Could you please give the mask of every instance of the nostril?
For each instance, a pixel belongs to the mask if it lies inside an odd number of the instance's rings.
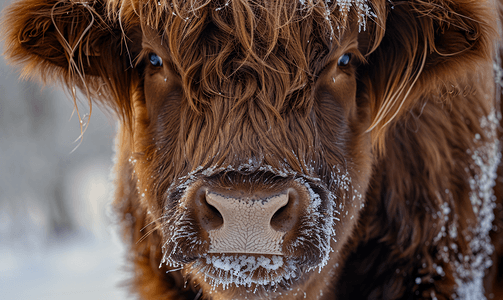
[[[216,207],[206,202],[207,206],[211,212],[212,221],[211,219],[210,222],[215,224],[212,225],[213,229],[220,227],[223,223],[223,218],[221,214]]]
[[[282,218],[285,213],[286,209],[288,205],[288,201],[284,206],[280,207],[278,211],[274,214],[271,220],[279,219]]]
[[[297,221],[298,212],[299,204],[299,194],[295,189],[291,188],[287,190],[288,196],[288,200],[285,205],[284,205],[277,210],[271,219],[271,227],[278,231],[287,232],[291,230],[294,226]]]
[[[216,229],[222,226],[223,222],[223,218],[219,210],[214,206],[208,203],[206,190],[203,189],[197,193],[196,198],[197,214],[202,227],[207,231]]]

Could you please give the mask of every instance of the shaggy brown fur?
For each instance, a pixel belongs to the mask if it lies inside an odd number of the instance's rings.
[[[144,299],[234,299],[450,299],[482,296],[482,277],[487,298],[503,299],[502,185],[498,180],[492,194],[500,154],[498,125],[501,76],[492,66],[499,65],[499,2],[478,0],[379,0],[357,1],[347,10],[342,1],[182,0],[93,0],[88,2],[64,0],[21,0],[4,11],[5,48],[10,60],[24,65],[24,76],[39,76],[46,81],[62,81],[74,94],[75,85],[88,98],[114,110],[121,123],[117,140],[116,187],[115,205],[130,249],[129,256],[133,277],[130,289]],[[201,182],[232,189],[264,191],[281,181],[301,182],[320,197],[322,204],[311,214],[299,210],[299,222],[284,240],[284,261],[294,265],[291,275],[287,267],[254,275],[267,283],[237,284],[224,271],[217,274],[209,262],[207,239],[194,217],[190,199],[191,188]],[[152,53],[163,59],[162,66],[149,63]],[[497,217],[491,227],[493,207]],[[348,65],[337,60],[350,57]],[[229,287],[218,283],[230,279]]]

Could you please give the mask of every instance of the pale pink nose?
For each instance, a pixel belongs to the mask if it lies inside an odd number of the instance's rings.
[[[201,226],[208,234],[210,242],[209,253],[237,253],[282,255],[282,245],[284,237],[297,223],[300,204],[299,193],[292,187],[279,192],[268,194],[261,193],[253,195],[242,192],[224,193],[206,188],[202,188],[197,194],[196,201],[197,213]]]

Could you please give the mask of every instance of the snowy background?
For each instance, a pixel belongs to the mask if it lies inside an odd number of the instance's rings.
[[[72,118],[73,103],[59,88],[52,86],[42,87],[38,82],[19,81],[19,70],[7,64],[2,56],[0,62],[0,290],[2,299],[127,299],[125,289],[119,286],[126,277],[123,245],[115,230],[110,206],[112,189],[109,178],[112,161],[115,123],[111,117],[107,117],[95,106],[93,110],[90,124],[80,145],[75,141],[80,135],[79,121],[75,114]],[[81,116],[90,109],[84,104],[80,104]],[[1,9],[5,7],[8,1],[1,0]]]

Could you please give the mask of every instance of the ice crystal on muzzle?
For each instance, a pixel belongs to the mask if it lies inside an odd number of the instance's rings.
[[[211,231],[206,231],[200,227],[197,214],[191,206],[191,198],[195,190],[209,184],[211,176],[215,174],[224,173],[221,169],[209,171],[197,171],[183,178],[183,183],[178,183],[169,193],[171,200],[177,204],[170,206],[165,215],[167,221],[163,229],[165,240],[163,247],[164,256],[161,265],[165,264],[170,267],[183,269],[183,274],[202,280],[214,289],[244,288],[248,290],[275,291],[279,289],[288,289],[307,273],[316,270],[320,271],[328,262],[332,249],[330,240],[335,240],[335,228],[340,219],[335,216],[340,213],[336,205],[341,196],[336,196],[334,192],[329,191],[319,179],[288,172],[271,172],[270,167],[259,172],[265,172],[269,185],[273,176],[278,177],[275,186],[281,190],[283,184],[301,190],[306,199],[295,225],[282,239],[279,253],[240,252],[220,253],[212,251]],[[247,180],[232,173],[234,170],[225,170],[232,175],[225,178],[235,178],[229,182],[233,184],[239,182],[249,188]],[[256,175],[252,175],[250,182],[256,182]],[[226,186],[221,181],[219,186]]]

